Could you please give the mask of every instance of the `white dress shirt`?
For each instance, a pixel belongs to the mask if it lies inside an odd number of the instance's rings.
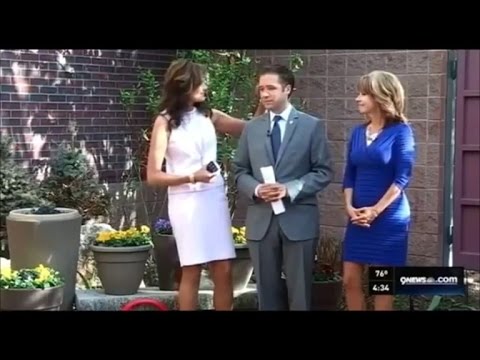
[[[282,118],[282,119],[278,121],[278,124],[280,128],[281,140],[282,142],[283,140],[288,119],[292,109],[292,105],[288,102],[287,106],[284,111],[278,114],[271,111],[269,111],[270,125],[270,132],[272,131],[274,124],[273,118],[278,115]]]
[[[292,110],[292,106],[289,102],[284,110],[284,111],[278,114],[273,112],[274,111],[266,111],[269,113],[270,123],[270,132],[272,131],[274,124],[273,118],[278,115],[282,118],[282,119],[278,121],[278,123],[280,130],[281,137],[281,141],[284,141],[283,140],[288,119]],[[258,186],[255,189],[255,196],[259,197],[258,196],[258,189],[260,185],[256,185]]]

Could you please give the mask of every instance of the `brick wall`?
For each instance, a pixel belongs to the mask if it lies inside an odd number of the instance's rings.
[[[139,68],[151,69],[160,81],[176,50],[124,50],[76,49],[72,50],[54,49],[51,50],[0,50],[1,66],[0,70],[1,82],[0,125],[2,133],[13,135],[17,144],[17,157],[24,166],[30,168],[35,165],[39,165],[47,159],[57,143],[72,138],[69,130],[73,123],[77,128],[77,140],[93,160],[102,181],[108,182],[112,192],[118,192],[121,187],[119,183],[127,161],[127,151],[136,144],[128,143],[126,138],[152,123],[142,104],[136,106],[133,117],[133,126],[129,126],[126,121],[126,114],[120,102],[120,91],[137,85]],[[133,207],[128,215],[121,216],[132,218],[136,217]]]
[[[70,50],[55,49],[51,50],[1,50],[1,131],[15,136],[19,151],[16,156],[22,159],[27,167],[48,158],[56,143],[71,138],[70,125],[76,124],[78,132],[78,139],[86,150],[95,157],[98,170],[102,179],[109,182],[118,182],[126,161],[125,137],[151,122],[142,105],[136,107],[133,120],[134,126],[129,128],[125,120],[126,115],[120,101],[120,90],[130,88],[138,82],[138,71],[140,67],[151,69],[160,78],[174,55],[175,50],[88,50],[80,49]]]
[[[355,86],[358,76],[373,70],[386,70],[398,74],[406,89],[407,103],[407,115],[415,130],[418,147],[418,158],[408,195],[411,201],[413,216],[413,223],[411,231],[410,259],[413,264],[438,264],[441,260],[443,201],[443,163],[447,57],[447,50],[422,50],[418,51],[392,50],[294,50],[302,55],[305,63],[303,68],[298,74],[298,91],[296,96],[305,100],[306,110],[326,120],[330,147],[335,167],[335,180],[323,194],[320,199],[321,233],[342,239],[346,218],[342,203],[341,184],[347,139],[352,127],[362,121],[356,109],[355,101],[356,93]],[[256,50],[256,56],[264,63],[287,63],[291,52],[287,50]]]

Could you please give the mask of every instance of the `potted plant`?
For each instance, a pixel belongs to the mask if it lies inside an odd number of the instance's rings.
[[[64,281],[59,272],[41,264],[34,268],[24,268],[17,270],[12,270],[8,265],[1,268],[0,273],[0,310],[19,310],[23,311],[34,310],[51,311],[60,310],[63,300],[63,293]]]
[[[91,247],[97,267],[98,275],[105,293],[111,295],[131,295],[137,293],[141,283],[150,251],[152,247],[152,241],[149,227],[144,225],[139,228],[132,227],[126,230],[114,230],[100,231],[97,236]]]
[[[152,238],[153,242],[154,260],[156,265],[158,281],[158,285],[160,290],[174,291],[178,290],[181,278],[181,270],[177,248],[170,221],[164,218],[159,218],[154,224]]]
[[[336,239],[329,237],[323,237],[320,242],[317,252],[313,276],[312,293],[312,310],[329,310],[334,311],[339,309],[339,305],[342,297],[342,278],[340,274],[336,269],[339,262],[340,247]]]
[[[253,264],[251,260],[247,243],[246,236],[246,226],[240,227],[232,227],[232,231],[236,253],[236,257],[233,261],[232,271],[233,281],[233,287],[235,291],[241,290],[245,289],[249,282],[252,276],[253,270]]]
[[[6,220],[9,250],[12,270],[16,270],[35,267],[39,263],[57,270],[65,280],[62,310],[71,310],[74,301],[78,259],[79,255],[81,225],[82,219],[77,209],[48,206],[39,206],[41,207],[16,209],[11,211]]]
[[[251,260],[245,234],[246,230],[245,226],[241,227],[232,226],[232,232],[236,255],[236,259],[232,259],[232,270],[233,290],[236,291],[244,290],[248,284],[253,274],[253,264]],[[213,280],[208,270],[206,275],[211,282]]]

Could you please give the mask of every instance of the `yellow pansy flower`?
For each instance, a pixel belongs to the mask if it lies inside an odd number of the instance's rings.
[[[2,278],[9,279],[13,276],[12,271],[10,267],[2,267],[0,270],[0,275]]]
[[[97,234],[97,240],[101,242],[104,242],[110,240],[112,233],[109,231],[102,231]]]

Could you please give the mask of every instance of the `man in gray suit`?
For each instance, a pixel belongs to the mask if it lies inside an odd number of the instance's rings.
[[[290,310],[310,310],[314,259],[319,233],[319,216],[316,195],[330,183],[332,178],[332,169],[326,137],[324,121],[295,109],[289,102],[294,86],[294,75],[287,67],[276,65],[264,68],[259,74],[258,87],[261,102],[267,111],[248,122],[241,136],[234,161],[236,184],[239,191],[250,199],[246,217],[246,233],[256,278],[259,303],[259,310],[285,310],[285,293],[288,293],[288,306]],[[260,168],[273,166],[276,183],[270,184],[265,183]],[[284,203],[285,212],[274,215],[271,203],[280,200]],[[282,269],[285,273],[287,289],[283,289],[286,283],[281,279]]]

